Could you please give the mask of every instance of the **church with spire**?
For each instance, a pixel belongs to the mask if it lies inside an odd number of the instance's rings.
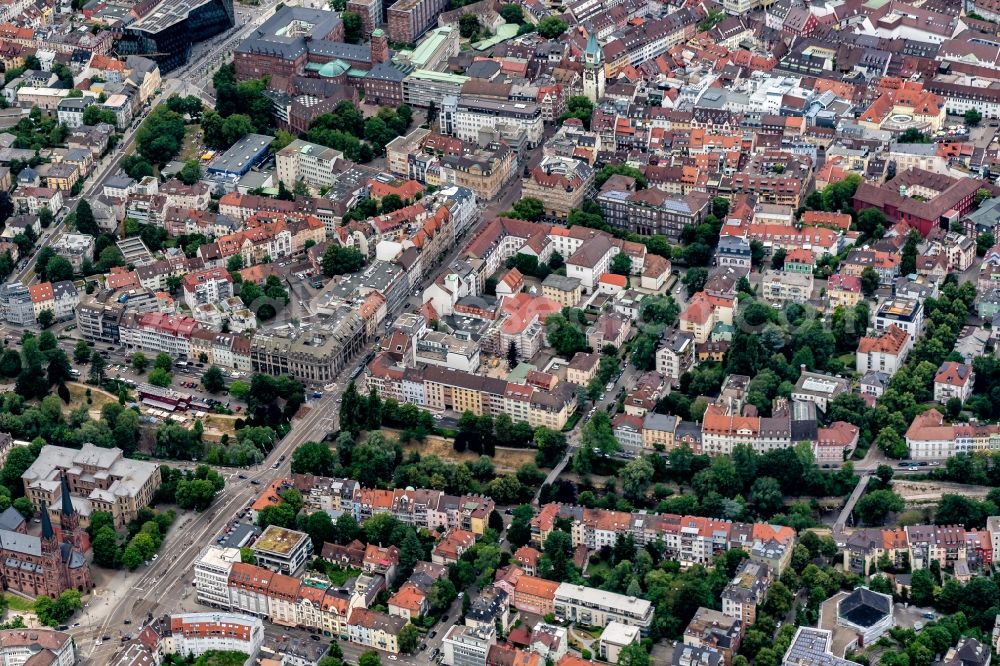
[[[86,533],[80,528],[80,516],[72,504],[66,477],[61,476],[62,500],[57,529],[54,525],[48,511],[40,511],[41,536],[28,534],[25,519],[12,507],[0,514],[0,584],[4,590],[10,590],[33,597],[43,595],[55,598],[66,589],[75,589],[84,594],[94,588],[90,568],[84,554],[88,546]]]

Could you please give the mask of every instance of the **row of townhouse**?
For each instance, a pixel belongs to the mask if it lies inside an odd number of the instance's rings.
[[[56,321],[72,318],[79,303],[79,294],[74,284],[70,281],[53,282],[44,282],[27,287],[19,282],[14,282],[0,286],[0,316],[9,323],[20,326],[34,325],[42,312],[50,311]]]
[[[410,488],[390,490],[364,488],[355,480],[296,474],[281,483],[296,487],[302,493],[307,511],[324,511],[336,513],[348,513],[361,523],[374,515],[387,513],[406,524],[435,531],[458,529],[467,531],[478,537],[487,529],[490,514],[495,510],[495,503],[488,497],[473,495],[454,496],[439,490]]]
[[[907,431],[905,437],[911,459],[920,460],[944,459],[960,453],[989,452],[1000,451],[1000,425],[992,424],[946,423],[942,413],[936,409],[931,409],[915,417]]]
[[[631,534],[638,546],[661,542],[665,557],[679,561],[682,566],[710,565],[714,556],[728,549],[740,548],[750,553],[751,560],[762,562],[780,574],[788,564],[795,541],[795,532],[791,528],[760,523],[749,524],[709,518],[668,514],[631,513],[551,503],[545,505],[531,521],[532,542],[540,547],[555,528],[557,520],[570,520],[573,547],[581,545],[593,551],[605,546],[613,547],[620,535]]]
[[[988,517],[985,529],[966,529],[962,526],[948,525],[915,525],[891,529],[858,529],[846,538],[843,554],[843,565],[846,570],[861,575],[871,575],[877,569],[883,569],[887,560],[890,567],[914,570],[928,568],[934,560],[942,567],[953,571],[958,578],[966,579],[972,570],[989,570],[992,565],[994,552],[1000,547],[1000,516]]]
[[[305,251],[307,243],[318,244],[326,239],[326,227],[316,216],[296,212],[282,213],[258,212],[245,221],[243,229],[235,233],[219,237],[215,242],[204,245],[198,250],[198,256],[210,265],[225,265],[229,258],[239,255],[246,267],[300,254]]]
[[[526,421],[533,427],[545,426],[557,430],[564,426],[577,407],[576,391],[568,384],[560,383],[546,390],[523,384],[508,383],[504,380],[430,365],[418,368],[409,368],[398,365],[386,354],[380,354],[370,362],[360,381],[363,390],[374,390],[385,399],[393,399],[437,412],[448,410],[460,412],[470,411],[477,416],[507,414],[515,421]]]
[[[264,618],[277,625],[317,630],[328,636],[337,637],[393,654],[399,653],[398,634],[407,623],[407,619],[368,609],[372,577],[360,576],[358,585],[351,591],[330,587],[319,581],[305,580],[271,571],[265,568],[239,561],[238,550],[209,546],[195,563],[195,583],[199,601],[224,609]],[[379,580],[375,585],[380,591],[385,585],[384,577],[375,576]],[[362,590],[366,582],[370,585]]]

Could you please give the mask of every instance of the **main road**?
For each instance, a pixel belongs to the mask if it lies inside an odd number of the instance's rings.
[[[239,24],[211,40],[195,47],[191,61],[163,78],[161,88],[146,106],[146,110],[155,108],[173,93],[195,94],[210,106],[214,105],[214,97],[209,91],[210,74],[242,39],[271,16],[278,0],[268,0],[259,6],[244,8],[238,6],[236,14]],[[106,181],[118,172],[121,158],[130,153],[142,122],[137,121],[128,127],[116,147],[101,160],[93,173],[86,179],[85,184],[79,195],[67,198],[64,209],[50,228],[43,231],[35,250],[24,265],[15,271],[12,279],[29,285],[34,279],[34,262],[30,260],[42,248],[57,241],[61,235],[65,222],[65,212],[74,209],[80,199],[89,199],[100,194]],[[197,72],[203,85],[192,86],[190,80]]]
[[[120,647],[113,640],[97,644],[98,639],[106,635],[115,637],[127,618],[138,625],[151,612],[154,616],[175,610],[173,603],[186,596],[185,591],[191,588],[193,564],[206,545],[211,543],[227,524],[250,504],[264,486],[277,478],[289,476],[291,454],[295,448],[324,431],[323,424],[336,412],[339,396],[332,393],[310,403],[309,411],[293,422],[291,431],[278,443],[258,471],[246,474],[247,479],[233,480],[220,492],[212,506],[205,512],[170,530],[161,550],[161,556],[128,583],[128,590],[118,590],[101,623],[95,627],[81,629],[77,643],[86,663],[99,664],[110,663],[112,653]],[[91,603],[100,603],[96,597]]]

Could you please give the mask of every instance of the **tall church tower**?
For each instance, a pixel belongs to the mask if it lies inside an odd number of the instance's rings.
[[[64,542],[69,541],[75,549],[85,553],[88,544],[84,543],[84,534],[80,527],[80,518],[73,505],[68,482],[64,473],[61,477],[61,503],[60,526],[61,537]]]
[[[603,52],[597,41],[595,32],[592,25],[588,24],[586,28],[588,35],[588,39],[584,53],[583,66],[583,91],[585,96],[595,103],[604,95],[605,87],[605,74],[603,60]]]

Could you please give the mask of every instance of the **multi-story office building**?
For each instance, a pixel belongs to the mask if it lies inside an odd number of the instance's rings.
[[[166,73],[186,63],[194,44],[212,37],[233,27],[235,18],[232,0],[163,0],[137,21],[127,26],[117,45],[121,54],[147,56],[156,61],[161,73]]]
[[[411,106],[428,107],[432,101],[437,106],[445,96],[450,95],[455,96],[459,95],[464,84],[470,80],[467,76],[423,69],[415,69],[404,78],[402,86],[404,103]]]
[[[174,356],[187,355],[190,350],[190,340],[193,330],[199,326],[198,322],[191,317],[180,315],[170,315],[159,312],[150,312],[143,314],[129,312],[124,315],[119,325],[119,338],[121,344],[133,349],[156,353],[163,352]]]
[[[522,197],[533,197],[543,202],[544,209],[548,214],[566,218],[572,210],[580,207],[585,197],[590,196],[594,177],[594,170],[586,163],[572,158],[554,157],[544,157],[539,165],[532,170],[528,176],[523,179]]]
[[[540,106],[536,103],[530,102],[500,100],[484,97],[463,95],[459,97],[450,96],[443,99],[441,103],[441,126],[444,133],[449,134],[466,141],[474,142],[478,140],[480,130],[486,128],[494,128],[499,124],[509,124],[525,129],[528,147],[532,148],[542,142],[543,122]]]
[[[77,309],[77,325],[82,337],[86,340],[111,344],[118,344],[120,339],[119,327],[124,311],[123,306],[117,302],[110,304],[95,303],[81,304]],[[0,303],[2,303],[2,292],[0,292]]]
[[[5,321],[18,326],[29,326],[35,323],[35,311],[29,288],[20,282],[13,282],[0,287],[0,311]]]
[[[294,576],[301,573],[313,552],[312,542],[307,534],[273,525],[269,525],[255,542],[252,548],[258,565],[278,573]]]
[[[356,311],[345,308],[337,311],[334,316],[304,332],[281,331],[268,334],[257,333],[252,339],[250,357],[252,371],[273,375],[288,374],[298,379],[320,383],[330,382],[345,368],[350,360],[363,349],[367,334],[364,320]]]

